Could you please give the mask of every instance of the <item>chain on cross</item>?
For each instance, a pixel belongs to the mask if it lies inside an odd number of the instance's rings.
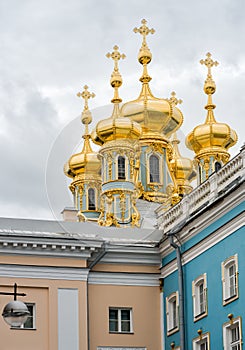
[[[206,55],[207,57],[206,59],[202,59],[201,58],[200,63],[205,65],[208,69],[208,77],[212,77],[211,73],[211,69],[213,66],[217,66],[219,63],[217,61],[213,61],[213,59],[211,57],[211,53],[208,52]]]
[[[95,96],[95,94],[94,93],[90,93],[88,90],[88,86],[86,85],[85,84],[84,89],[82,93],[78,92],[77,95],[79,97],[83,98],[85,102],[84,109],[85,110],[89,109],[88,108],[88,101],[90,98],[94,98]]]
[[[181,104],[183,101],[181,99],[177,99],[176,97],[176,93],[173,91],[171,94],[170,100],[169,98],[168,100],[171,104],[176,106],[177,104]]]
[[[142,24],[143,25],[138,28],[136,26],[133,31],[136,33],[140,33],[142,35],[143,39],[143,44],[145,47],[146,43],[146,36],[151,33],[152,34],[156,33],[155,32],[155,30],[153,28],[149,29],[146,25],[147,22],[144,18],[141,22]]]
[[[126,55],[125,54],[121,54],[118,50],[119,48],[116,44],[113,48],[114,51],[111,53],[107,53],[106,56],[108,58],[112,58],[114,62],[114,71],[117,72],[118,72],[118,61],[121,59],[125,59],[126,57]]]

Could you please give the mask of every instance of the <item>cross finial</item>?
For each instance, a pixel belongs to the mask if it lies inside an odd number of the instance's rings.
[[[176,97],[176,93],[174,91],[171,93],[171,97],[167,100],[173,105],[176,106],[177,104],[181,104],[183,101],[181,99],[177,99]]]
[[[83,98],[85,102],[84,108],[84,112],[86,110],[88,110],[88,101],[90,98],[94,98],[95,96],[95,94],[94,93],[90,93],[88,90],[88,86],[86,84],[83,91],[81,92],[83,93],[78,92],[77,95],[79,97]]]
[[[126,58],[126,55],[125,54],[121,54],[118,50],[119,48],[116,44],[113,48],[114,51],[111,53],[107,53],[106,56],[108,58],[112,58],[114,62],[114,71],[117,72],[118,72],[118,62],[121,58],[122,59]]]
[[[142,24],[143,25],[138,28],[136,26],[133,31],[136,33],[140,33],[143,37],[143,44],[145,47],[146,43],[146,36],[151,33],[152,34],[156,33],[154,32],[156,31],[152,28],[151,30],[150,28],[146,26],[147,21],[144,19],[143,18],[141,22]]]
[[[210,78],[212,77],[211,73],[211,69],[213,66],[217,66],[219,63],[217,61],[213,61],[213,59],[211,57],[211,53],[207,52],[209,53],[206,54],[207,58],[203,59],[200,60],[200,63],[205,65],[208,69],[208,77]]]

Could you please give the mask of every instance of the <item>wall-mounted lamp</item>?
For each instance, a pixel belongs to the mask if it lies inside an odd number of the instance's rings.
[[[4,308],[2,314],[3,318],[6,323],[12,327],[19,327],[25,323],[30,313],[25,303],[22,302],[17,300],[17,296],[26,296],[26,294],[24,293],[17,293],[17,285],[15,282],[14,287],[14,292],[0,292],[0,295],[12,295],[14,296],[14,300],[8,303]]]

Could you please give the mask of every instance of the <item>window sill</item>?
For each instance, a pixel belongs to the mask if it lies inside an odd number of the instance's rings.
[[[223,300],[223,306],[224,306],[232,302],[237,299],[238,299],[239,296],[237,295],[235,295],[228,298]]]
[[[126,335],[124,334],[128,335],[132,335],[135,333],[133,332],[121,332],[113,331],[109,331],[109,334],[119,334],[123,335],[121,334]]]
[[[167,336],[169,336],[179,331],[179,327],[178,326],[176,327],[171,329],[167,331]]]
[[[34,328],[27,328],[15,327],[11,327],[10,330],[16,330],[20,331],[18,330],[23,331],[35,331],[38,329]]]
[[[205,317],[208,315],[207,312],[208,311],[205,311],[199,314],[194,316],[194,322],[196,322]]]

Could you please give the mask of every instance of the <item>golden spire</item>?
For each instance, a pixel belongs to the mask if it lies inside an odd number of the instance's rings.
[[[181,104],[183,101],[181,99],[177,99],[176,94],[174,91],[171,93],[171,97],[168,99],[167,99],[172,105],[176,106],[177,104]]]
[[[114,51],[111,53],[107,53],[106,57],[108,58],[112,58],[112,59],[114,62],[114,69],[112,73],[110,82],[112,87],[114,88],[114,96],[111,102],[115,104],[122,102],[122,100],[119,96],[118,92],[118,88],[122,85],[122,79],[118,66],[118,62],[120,59],[124,59],[126,57],[125,54],[121,54],[118,50],[119,48],[116,44],[113,48]]]
[[[89,133],[88,126],[92,121],[92,116],[90,111],[88,107],[88,100],[95,97],[95,94],[88,91],[88,86],[86,85],[85,84],[84,89],[82,92],[78,92],[77,95],[80,99],[80,97],[84,99],[84,108],[81,115],[81,120],[82,122],[85,126],[85,132],[83,136],[84,140],[84,144],[82,152],[86,154],[92,152],[91,146],[89,141],[90,137],[91,137]]]
[[[142,45],[139,52],[138,57],[139,62],[143,65],[143,74],[141,78],[140,79],[141,82],[148,82],[152,79],[151,78],[148,74],[147,69],[147,64],[151,62],[152,56],[152,55],[148,46],[146,42],[146,36],[151,33],[152,34],[156,33],[155,32],[154,28],[150,29],[146,26],[147,21],[144,19],[140,22],[143,24],[139,28],[135,27],[133,31],[136,33],[140,33],[141,34],[143,38]]]
[[[217,61],[213,61],[213,60],[210,53],[206,53],[206,59],[201,59],[200,62],[201,64],[206,66],[208,69],[207,78],[205,81],[204,87],[204,91],[208,96],[208,101],[206,107],[205,105],[205,110],[206,108],[208,112],[207,114],[206,123],[210,123],[215,122],[215,118],[213,112],[213,108],[214,110],[216,106],[213,104],[212,99],[212,94],[214,94],[216,90],[216,85],[212,78],[211,69],[213,66],[217,66],[219,64]]]

